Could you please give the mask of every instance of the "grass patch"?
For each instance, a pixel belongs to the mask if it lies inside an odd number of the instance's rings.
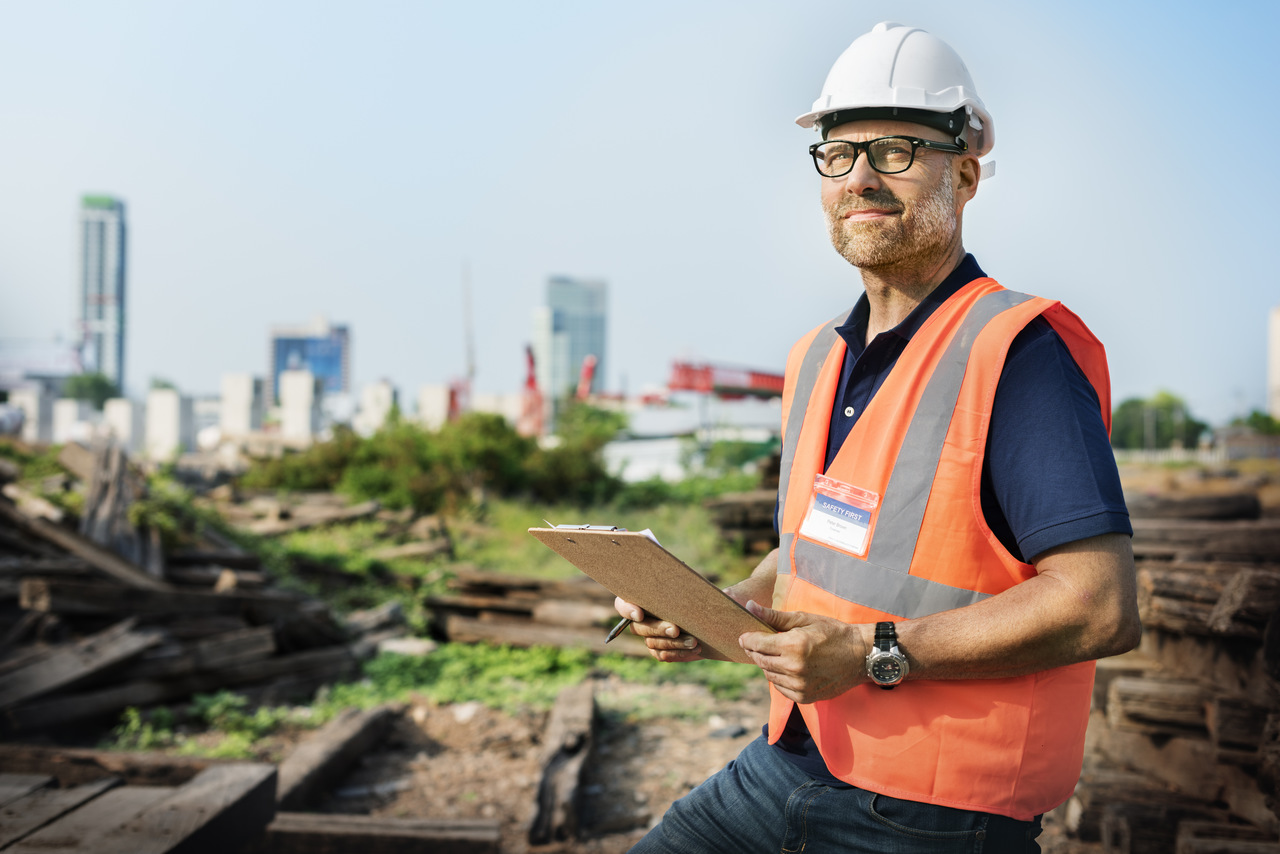
[[[475,702],[512,714],[530,709],[547,711],[563,689],[600,673],[613,673],[623,680],[644,685],[689,684],[704,686],[714,698],[738,699],[759,676],[756,668],[714,661],[677,665],[613,654],[599,655],[587,650],[546,647],[520,648],[482,644],[446,644],[430,655],[421,657],[385,653],[365,663],[361,680],[338,684],[320,692],[311,707],[267,706],[250,709],[248,699],[229,690],[195,697],[186,711],[190,724],[175,727],[176,713],[163,706],[144,714],[137,708],[126,709],[103,750],[157,750],[216,758],[270,758],[274,739],[286,732],[318,727],[348,708],[367,708],[422,696],[440,704]],[[650,702],[641,696],[622,703],[601,702],[608,713],[633,719],[703,715],[704,709],[686,704],[673,706],[655,695]]]

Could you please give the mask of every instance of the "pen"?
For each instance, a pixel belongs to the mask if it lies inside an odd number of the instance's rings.
[[[631,625],[632,621],[628,618],[624,618],[617,624],[616,624],[606,637],[605,642],[606,644],[610,642],[620,635],[627,627]]]

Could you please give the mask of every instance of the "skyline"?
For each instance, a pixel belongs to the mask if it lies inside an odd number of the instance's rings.
[[[0,115],[6,116],[0,221],[0,339],[71,335],[76,207],[82,195],[107,192],[129,205],[128,388],[141,393],[154,375],[195,394],[215,394],[223,372],[266,373],[268,329],[323,315],[352,329],[354,390],[385,377],[405,392],[466,375],[462,279],[471,279],[478,392],[517,392],[545,283],[558,274],[610,283],[608,388],[634,394],[664,382],[671,361],[683,358],[780,371],[790,344],[815,324],[851,306],[861,289],[857,274],[830,248],[817,199],[818,178],[803,151],[815,135],[796,126],[841,50],[881,19],[921,26],[949,42],[964,58],[995,121],[997,172],[966,211],[966,248],[1005,286],[1064,301],[1102,338],[1111,360],[1113,403],[1165,389],[1184,398],[1197,418],[1217,424],[1266,405],[1266,320],[1280,293],[1263,266],[1280,176],[1233,133],[1269,140],[1280,119],[1255,105],[1280,64],[1267,42],[1280,19],[1276,4],[1241,3],[1224,13],[1179,2],[1013,9],[987,1],[960,8],[941,3],[810,3],[801,14],[770,2],[652,3],[640,8],[564,2],[536,9],[508,2],[472,9],[434,3],[314,4],[0,3]],[[711,167],[701,151],[730,143],[737,168]]]

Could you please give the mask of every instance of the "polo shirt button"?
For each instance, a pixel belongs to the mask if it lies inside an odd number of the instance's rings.
[[[852,418],[855,413],[855,409],[851,406],[847,406],[844,410],[845,417]]]

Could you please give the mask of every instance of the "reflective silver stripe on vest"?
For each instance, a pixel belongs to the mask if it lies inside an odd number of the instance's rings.
[[[807,540],[799,539],[795,546],[797,576],[845,600],[905,619],[913,619],[975,603],[989,595],[950,586],[854,559]]]
[[[787,421],[788,428],[785,435],[781,455],[777,515],[778,525],[782,524],[790,477],[809,400],[816,386],[819,373],[838,335],[835,330],[849,316],[845,313],[835,318],[817,333],[806,352],[799,370]],[[780,555],[788,555],[791,535],[783,534],[780,546]],[[778,562],[778,572],[789,573],[788,561],[783,559]]]
[[[964,318],[928,382],[909,425],[884,494],[866,562],[801,539],[796,545],[796,575],[839,597],[873,609],[910,619],[974,603],[987,595],[908,575],[929,496],[974,341],[988,322],[1001,313],[1032,298],[1028,295],[1002,289],[979,299]]]

